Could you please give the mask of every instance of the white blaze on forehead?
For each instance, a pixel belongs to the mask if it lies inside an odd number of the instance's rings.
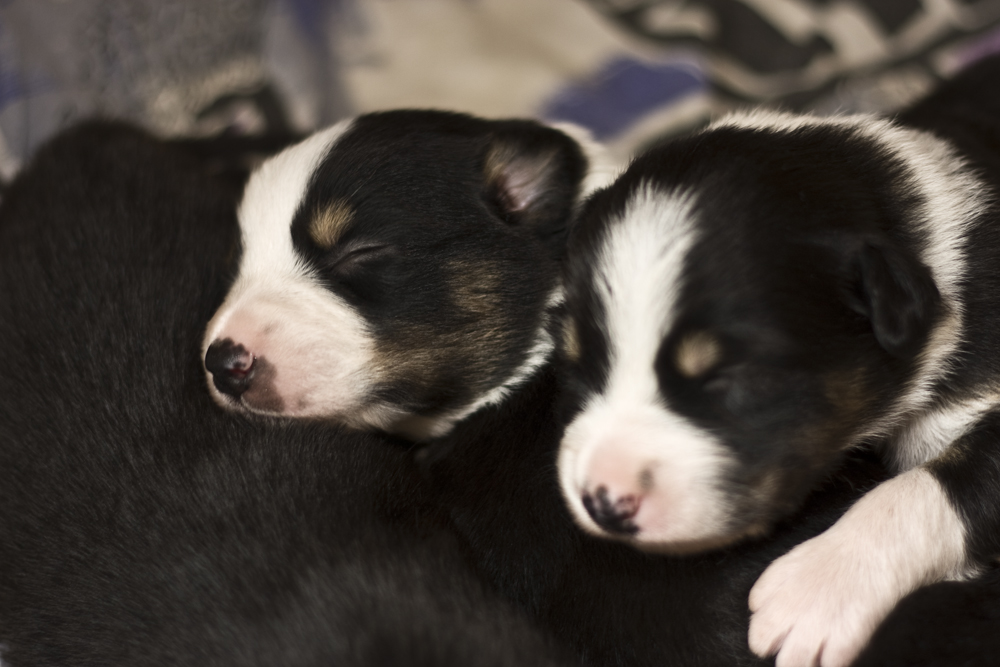
[[[240,270],[240,278],[263,279],[278,272],[305,277],[310,274],[294,249],[290,232],[292,223],[318,167],[340,137],[349,130],[353,121],[347,120],[315,134],[264,162],[250,177],[239,208],[239,219],[244,247]]]
[[[349,120],[316,134],[268,160],[250,177],[239,211],[243,248],[238,276],[227,298],[208,326],[203,346],[206,350],[213,341],[228,338],[268,364],[272,392],[282,401],[281,415],[341,417],[356,409],[371,385],[370,371],[374,345],[363,318],[341,298],[322,285],[294,248],[290,228],[320,163],[329,154],[337,140],[351,127]],[[232,403],[217,391],[209,378],[210,391],[221,404],[228,406]],[[252,382],[242,401],[253,410],[254,386]]]
[[[560,449],[559,470],[562,489],[577,520],[590,531],[601,532],[583,507],[582,494],[607,485],[591,461],[619,457],[618,470],[633,469],[637,487],[644,486],[642,505],[633,521],[638,528],[637,541],[680,544],[711,540],[726,522],[725,499],[718,483],[731,461],[724,446],[710,435],[669,410],[663,403],[655,367],[658,350],[673,326],[683,264],[694,241],[694,200],[689,194],[664,192],[646,184],[638,189],[619,220],[610,221],[595,267],[592,286],[604,308],[603,332],[608,347],[609,377],[601,394],[590,397],[580,415],[568,427]]]
[[[671,329],[684,260],[694,240],[693,199],[685,194],[661,192],[647,185],[639,188],[626,208],[621,219],[610,223],[594,271],[593,286],[605,310],[604,331],[608,344],[610,376],[604,393],[608,400],[658,402],[658,383],[653,364],[662,342]]]

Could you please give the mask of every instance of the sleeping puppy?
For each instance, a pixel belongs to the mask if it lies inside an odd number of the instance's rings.
[[[545,326],[547,307],[560,299],[557,258],[563,251],[568,221],[581,197],[609,180],[609,173],[593,145],[577,129],[548,127],[529,121],[488,121],[449,112],[395,111],[360,116],[316,134],[264,163],[250,178],[239,211],[243,247],[237,280],[205,333],[203,354],[211,393],[221,406],[246,413],[332,420],[360,428],[375,428],[417,439],[437,436],[480,407],[498,402],[542,365],[554,346]]]
[[[675,553],[701,551],[766,533],[775,522],[789,514],[850,449],[872,442],[899,473],[864,496],[833,527],[774,561],[750,592],[750,646],[759,656],[776,655],[780,667],[848,665],[901,596],[927,583],[967,577],[1000,554],[1000,330],[995,322],[1000,305],[1000,209],[995,196],[1000,167],[1000,60],[976,66],[893,122],[873,117],[817,118],[761,112],[727,117],[693,136],[661,146],[638,158],[614,185],[591,198],[570,243],[564,345],[570,364],[568,386],[580,406],[561,443],[558,465],[562,491],[577,522],[594,535],[619,539],[644,549]]]
[[[0,662],[15,667],[54,665],[241,665],[329,666],[334,665],[508,666],[561,664],[561,653],[506,603],[485,590],[405,449],[388,438],[315,424],[251,421],[223,412],[207,397],[199,354],[205,325],[225,294],[227,273],[224,261],[237,239],[233,192],[210,177],[200,164],[133,129],[95,123],[72,130],[45,147],[5,193],[0,212],[0,579]]]

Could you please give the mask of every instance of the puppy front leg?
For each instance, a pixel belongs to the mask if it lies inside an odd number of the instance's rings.
[[[965,547],[970,564],[977,567],[995,563],[1000,551],[1000,407],[978,419],[972,428],[935,459],[926,466],[943,487],[951,504],[961,519],[965,530]]]
[[[900,598],[924,584],[964,575],[966,563],[965,528],[944,487],[931,470],[923,467],[904,472],[865,495],[828,531],[796,547],[770,565],[751,590],[749,601],[752,614],[749,632],[750,648],[761,657],[777,654],[776,667],[845,667],[857,656],[879,624]]]

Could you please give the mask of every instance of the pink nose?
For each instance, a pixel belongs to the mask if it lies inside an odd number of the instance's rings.
[[[634,520],[652,481],[646,479],[651,473],[646,469],[648,462],[619,439],[610,439],[596,447],[589,461],[582,500],[585,508],[596,524],[609,533],[634,535],[640,530]]]
[[[632,520],[639,511],[642,500],[642,496],[631,494],[614,496],[605,486],[598,486],[593,492],[587,491],[583,495],[582,502],[588,513],[597,525],[609,533],[627,535],[634,535],[639,532],[639,528]]]

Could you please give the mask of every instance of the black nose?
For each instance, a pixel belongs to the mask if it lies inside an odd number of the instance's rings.
[[[215,340],[208,348],[205,358],[205,367],[213,375],[213,383],[219,391],[234,398],[239,398],[250,386],[254,373],[254,356],[241,345],[236,345],[231,339]]]
[[[611,498],[606,487],[600,485],[594,493],[585,492],[582,499],[584,507],[597,525],[609,533],[623,535],[634,535],[638,532],[638,528],[631,520],[637,513],[641,501],[634,496],[629,495],[616,499]]]

